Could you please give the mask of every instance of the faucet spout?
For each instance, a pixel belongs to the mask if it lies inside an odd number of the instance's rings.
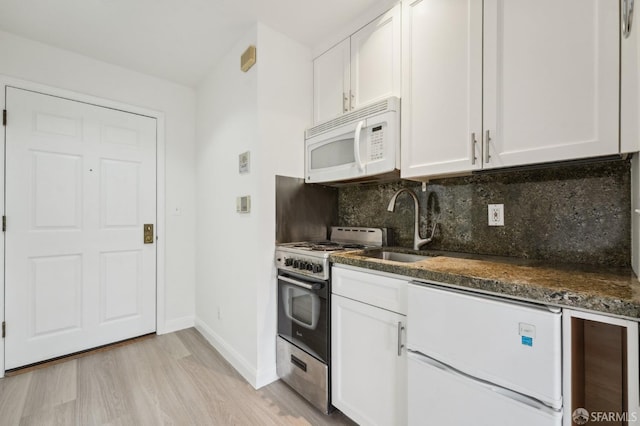
[[[423,239],[420,237],[419,224],[419,201],[417,197],[414,192],[406,188],[401,188],[393,195],[389,203],[387,210],[393,213],[397,198],[401,193],[405,192],[410,195],[413,199],[414,203],[414,213],[415,218],[414,223],[414,250],[419,250],[421,246],[428,243],[432,241],[438,223],[434,223],[434,224],[430,238]]]

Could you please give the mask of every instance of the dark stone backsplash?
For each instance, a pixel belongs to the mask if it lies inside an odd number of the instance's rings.
[[[426,192],[422,192],[420,183],[407,181],[340,188],[338,196],[338,219],[341,226],[387,227],[393,230],[396,245],[412,248],[413,242],[413,200],[406,193],[398,196],[395,212],[388,212],[387,207],[394,192],[403,186],[414,190],[420,201],[420,233],[423,238],[429,236],[436,216],[439,224],[433,242],[422,248],[451,251],[611,266],[628,266],[630,262],[631,241],[630,165],[630,160],[614,160],[609,162],[567,165],[535,170],[506,171],[452,178],[439,179],[428,182]],[[505,227],[488,227],[488,204],[504,204]]]

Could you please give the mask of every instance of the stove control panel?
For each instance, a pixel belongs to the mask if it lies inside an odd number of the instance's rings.
[[[307,271],[315,273],[319,273],[323,271],[323,265],[319,263],[316,263],[302,259],[298,259],[290,257],[284,257],[284,265],[298,270]]]
[[[302,274],[316,277],[322,279],[328,279],[328,273],[326,265],[328,262],[318,259],[306,258],[289,253],[276,253],[276,265],[279,269],[288,270]]]

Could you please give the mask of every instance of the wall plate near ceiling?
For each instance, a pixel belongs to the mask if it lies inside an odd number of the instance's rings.
[[[245,50],[241,56],[241,70],[246,73],[256,62],[256,47],[252,45]]]

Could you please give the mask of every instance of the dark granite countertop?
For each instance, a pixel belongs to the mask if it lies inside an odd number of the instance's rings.
[[[384,248],[389,251],[420,254],[435,257],[411,263],[404,263],[374,258],[366,255],[366,250],[355,251],[332,254],[330,258],[332,262],[411,277],[418,280],[434,282],[515,299],[531,301],[548,305],[591,311],[640,321],[640,283],[631,268],[610,268],[577,264],[553,264],[547,261],[538,261],[523,259],[434,251],[422,251],[418,252],[401,248]]]

